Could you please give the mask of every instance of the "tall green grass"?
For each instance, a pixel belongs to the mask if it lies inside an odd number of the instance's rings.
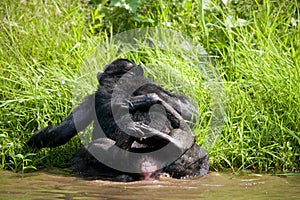
[[[76,137],[69,143],[61,147],[37,151],[25,147],[24,142],[38,129],[50,124],[57,124],[70,113],[74,102],[72,95],[83,63],[92,53],[99,43],[104,43],[109,36],[134,28],[153,26],[172,29],[190,37],[203,46],[215,58],[216,66],[224,83],[226,94],[226,119],[223,131],[210,154],[212,170],[221,170],[227,168],[237,171],[244,169],[252,169],[268,172],[274,170],[298,171],[300,163],[300,110],[300,69],[299,64],[300,50],[300,29],[299,4],[297,0],[283,1],[234,1],[225,5],[222,1],[212,1],[204,6],[201,2],[191,1],[156,1],[156,5],[142,0],[137,10],[131,11],[105,3],[90,3],[82,1],[18,1],[8,0],[0,3],[0,54],[1,75],[0,80],[0,155],[0,169],[25,170],[31,168],[53,166],[64,166],[80,146],[80,140]],[[209,95],[201,88],[202,82],[195,81],[198,75],[191,71],[185,75],[197,89],[191,90],[187,87],[178,88],[177,82],[166,72],[159,76],[155,73],[158,69],[151,65],[152,73],[148,75],[169,89],[183,92],[195,99],[200,106],[200,121],[195,130],[200,145],[206,135],[210,118],[209,111]],[[142,52],[128,52],[125,56],[137,62],[151,61],[159,66],[176,64],[186,70],[190,66],[180,55],[158,49],[146,49]],[[111,48],[104,57],[114,59],[117,54]]]
[[[51,167],[52,163],[61,164],[65,163],[65,157],[71,157],[69,151],[65,151],[61,148],[54,150],[44,150],[35,155],[30,154],[32,151],[25,148],[23,144],[33,132],[35,130],[48,124],[54,124],[58,123],[69,113],[72,106],[71,99],[71,84],[74,80],[74,76],[82,61],[82,58],[88,50],[88,45],[83,46],[85,36],[81,33],[86,29],[84,25],[85,21],[81,4],[76,4],[71,1],[56,1],[48,2],[38,1],[34,2],[24,1],[7,1],[1,3],[0,41],[1,51],[0,63],[1,69],[1,76],[0,80],[1,86],[1,113],[0,117],[1,127],[1,138],[0,142],[1,158],[1,168],[10,168],[15,170],[26,169],[26,167],[34,167],[42,163]],[[45,159],[49,151],[54,152],[51,153],[53,161]],[[64,154],[58,153],[63,150]]]

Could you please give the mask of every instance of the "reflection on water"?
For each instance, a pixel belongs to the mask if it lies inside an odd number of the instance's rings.
[[[0,171],[0,199],[59,199],[152,199],[233,199],[300,199],[300,176],[280,177],[250,174],[242,176],[231,177],[230,175],[226,174],[211,173],[202,177],[183,180],[164,178],[160,180],[125,183],[95,180],[84,180],[59,171],[52,170],[47,172],[40,172],[21,175],[6,171]]]

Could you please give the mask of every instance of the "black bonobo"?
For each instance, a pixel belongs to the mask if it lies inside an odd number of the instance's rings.
[[[196,144],[195,137],[190,128],[196,120],[197,110],[195,106],[186,96],[169,92],[158,85],[145,78],[143,68],[125,59],[117,59],[106,66],[104,73],[98,73],[99,88],[95,93],[86,97],[84,101],[59,125],[45,127],[35,133],[26,144],[35,148],[52,147],[63,145],[92,122],[95,122],[91,142],[77,152],[70,162],[70,166],[74,172],[85,177],[123,181],[129,181],[153,179],[165,174],[175,178],[182,178],[207,174],[209,169],[209,160],[206,152]]]

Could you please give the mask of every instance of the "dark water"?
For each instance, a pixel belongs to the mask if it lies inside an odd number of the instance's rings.
[[[233,177],[228,174],[211,173],[205,176],[184,180],[179,180],[167,178],[162,178],[161,180],[124,183],[94,180],[85,180],[65,174],[61,171],[51,171],[45,172],[39,172],[22,175],[6,171],[0,171],[0,200],[19,199],[25,200],[28,199],[139,199],[185,199],[257,199],[300,199],[300,176],[289,176],[281,177],[265,175],[249,174],[241,176],[235,176]]]

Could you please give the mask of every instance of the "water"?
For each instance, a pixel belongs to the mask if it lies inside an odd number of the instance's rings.
[[[159,180],[124,183],[95,180],[84,180],[80,178],[72,176],[64,171],[50,170],[43,172],[30,173],[22,175],[6,171],[0,171],[0,199],[10,200],[11,199],[20,199],[24,200],[29,199],[134,199],[185,199],[243,199],[300,199],[300,176],[280,177],[264,175],[248,174],[241,176],[235,176],[233,177],[228,174],[211,173],[205,176],[184,180],[180,180],[168,178],[163,178]]]

